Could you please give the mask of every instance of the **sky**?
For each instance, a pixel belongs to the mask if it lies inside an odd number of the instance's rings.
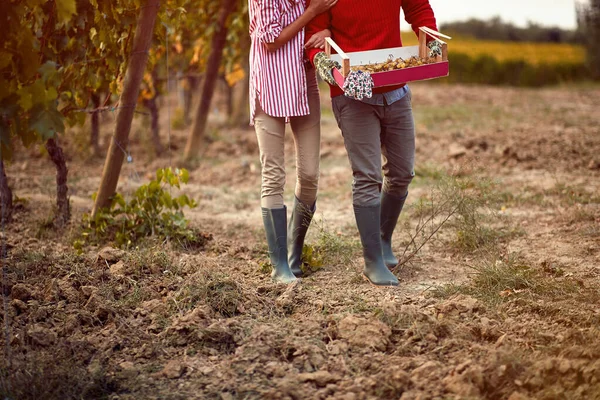
[[[518,26],[525,26],[529,20],[543,25],[556,26],[568,29],[576,28],[575,0],[448,0],[429,0],[439,24],[472,18],[487,19],[497,16]]]

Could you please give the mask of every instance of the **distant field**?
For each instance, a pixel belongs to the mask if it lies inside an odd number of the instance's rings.
[[[461,53],[473,58],[485,55],[491,56],[495,58],[499,61],[512,61],[523,60],[532,65],[547,64],[582,64],[585,60],[585,51],[582,46],[566,44],[540,43],[516,42],[488,41],[474,39],[469,37],[465,37],[453,36],[453,39],[449,41],[449,48],[450,54],[455,53]],[[415,34],[411,31],[407,32],[402,32],[403,45],[416,45],[418,42]]]

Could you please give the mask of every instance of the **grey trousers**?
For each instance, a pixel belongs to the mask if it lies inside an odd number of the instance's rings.
[[[415,146],[415,129],[411,101],[410,90],[403,98],[390,105],[379,106],[367,104],[342,95],[332,98],[333,111],[343,136],[346,149],[353,173],[353,204],[360,206],[371,206],[379,203],[382,190],[395,196],[404,196],[414,176]]]

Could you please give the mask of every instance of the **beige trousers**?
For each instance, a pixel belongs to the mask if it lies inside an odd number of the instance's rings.
[[[306,68],[308,98],[310,111],[309,115],[289,118],[295,144],[296,162],[296,184],[295,193],[297,198],[304,204],[310,207],[314,204],[317,195],[319,174],[320,144],[320,103],[319,92],[314,68]],[[259,146],[262,169],[261,204],[262,208],[280,208],[284,206],[283,194],[286,180],[284,142],[286,122],[284,117],[273,117],[266,114],[262,109],[257,101],[254,123]]]

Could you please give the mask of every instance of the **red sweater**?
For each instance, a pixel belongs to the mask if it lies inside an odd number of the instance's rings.
[[[418,27],[425,26],[437,30],[435,17],[428,0],[339,0],[337,4],[328,11],[314,18],[306,27],[305,37],[307,41],[313,34],[328,28],[332,33],[333,40],[346,52],[365,51],[402,46],[400,30],[400,7],[404,11],[407,22],[411,24],[414,31],[418,36]],[[397,89],[400,85],[375,88],[373,93],[382,93]],[[313,61],[314,57],[322,49],[311,49],[306,51],[310,60]],[[342,90],[336,86],[331,86],[331,97],[343,94]]]

